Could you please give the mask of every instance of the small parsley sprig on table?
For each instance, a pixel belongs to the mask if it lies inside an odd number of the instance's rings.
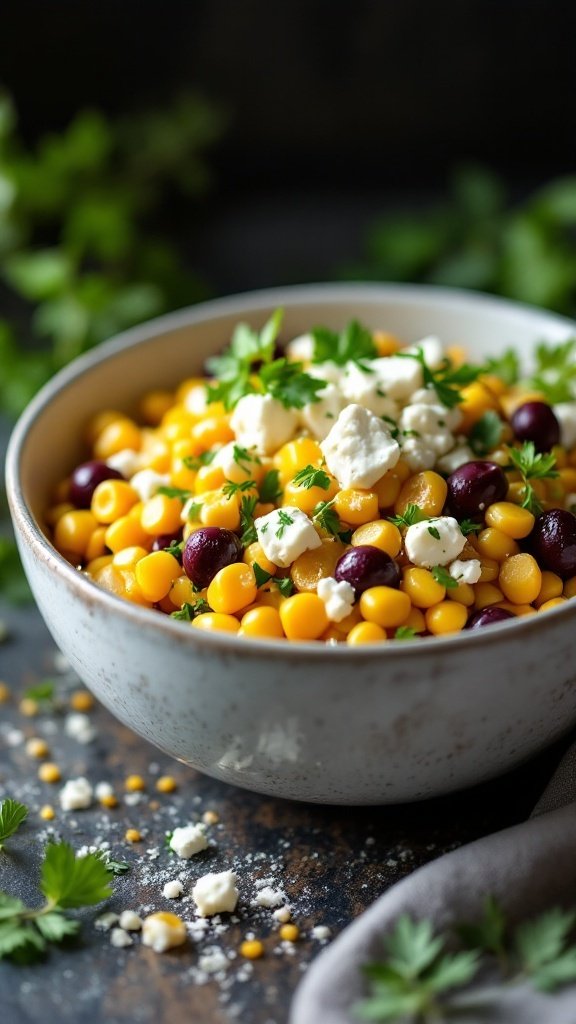
[[[542,512],[542,507],[536,496],[530,481],[538,479],[550,479],[558,477],[558,472],[555,468],[556,464],[556,456],[551,453],[537,453],[533,441],[526,441],[520,449],[510,448],[509,452],[511,461],[507,469],[511,470],[516,469],[521,475],[524,488],[524,495],[521,507],[528,509],[532,514],[537,515]]]
[[[16,833],[28,815],[28,808],[23,804],[10,798],[6,798],[0,802],[0,851],[3,849],[7,839]]]
[[[422,367],[423,381],[425,387],[431,386],[436,392],[438,399],[443,405],[450,409],[461,403],[462,399],[461,388],[475,381],[482,372],[482,367],[475,367],[465,363],[455,368],[447,358],[439,369],[432,371],[426,362],[423,350],[419,347],[414,353],[402,352],[397,353],[398,357],[416,359]]]
[[[112,892],[110,884],[113,872],[99,853],[91,853],[78,858],[69,844],[63,842],[47,844],[41,869],[40,889],[46,901],[38,908],[27,907],[22,901],[4,892],[0,892],[0,958],[7,957],[20,962],[29,963],[41,957],[50,943],[57,943],[77,933],[81,922],[67,917],[65,910],[95,905],[108,898]]]

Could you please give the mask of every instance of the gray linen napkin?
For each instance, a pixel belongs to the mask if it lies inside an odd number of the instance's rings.
[[[564,755],[552,779],[527,822],[473,842],[426,865],[387,891],[318,957],[299,986],[291,1008],[290,1024],[358,1024],[349,1007],[366,993],[361,966],[382,957],[382,936],[404,912],[417,919],[429,918],[440,931],[458,921],[479,919],[486,894],[493,894],[504,909],[511,925],[556,905],[576,904],[576,743]],[[537,993],[529,985],[497,986],[494,977],[483,974],[466,998],[460,997],[460,1011],[450,1014],[450,1024],[576,1024],[576,985],[570,985],[549,996]]]

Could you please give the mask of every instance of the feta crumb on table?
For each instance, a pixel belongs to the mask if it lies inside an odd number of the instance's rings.
[[[171,836],[169,844],[170,848],[182,859],[188,859],[194,855],[206,849],[208,845],[208,840],[206,836],[206,826],[202,823],[194,824],[176,828]]]
[[[111,930],[110,937],[111,945],[117,948],[129,947],[129,946],[133,945],[133,940],[126,930],[120,927],[116,927]]]
[[[97,732],[88,715],[80,712],[72,712],[67,715],[65,720],[64,729],[66,735],[80,743],[87,744],[91,742],[96,737]]]
[[[224,912],[234,912],[238,901],[239,894],[236,884],[237,878],[236,873],[230,870],[217,873],[209,873],[199,878],[192,890],[192,896],[200,915],[204,917],[210,916]]]
[[[270,909],[277,907],[284,903],[285,899],[285,893],[280,889],[275,889],[271,886],[265,886],[259,890],[253,902],[258,906]]]
[[[122,912],[119,919],[119,927],[127,931],[137,931],[141,929],[142,925],[142,919],[133,911],[127,910]]]
[[[145,918],[142,924],[142,941],[144,945],[149,947],[158,953],[162,953],[171,948],[184,944],[187,937],[185,922],[176,915],[169,912],[157,912]]]
[[[178,879],[168,881],[164,884],[162,892],[164,897],[170,899],[175,899],[181,896],[184,890],[184,886]]]
[[[69,811],[89,808],[93,798],[93,788],[86,778],[80,776],[79,778],[68,780],[60,792],[59,800],[62,810]]]

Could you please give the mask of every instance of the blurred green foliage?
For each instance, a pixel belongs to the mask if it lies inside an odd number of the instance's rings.
[[[448,201],[403,214],[385,215],[374,223],[366,242],[366,256],[360,265],[345,268],[343,275],[348,278],[419,282],[483,290],[571,315],[576,314],[576,176],[556,180],[541,188],[519,203],[512,203],[501,180],[483,168],[469,166],[459,169],[453,176]]]
[[[167,233],[165,211],[171,198],[192,203],[203,196],[210,180],[204,154],[223,129],[221,112],[196,96],[184,95],[161,112],[150,111],[112,122],[96,111],[80,112],[63,132],[43,137],[33,149],[26,147],[19,136],[15,108],[9,97],[0,94],[0,285],[4,295],[0,325],[0,411],[17,415],[44,380],[78,354],[116,332],[152,316],[205,297],[206,289],[199,276],[185,270],[178,249]]]

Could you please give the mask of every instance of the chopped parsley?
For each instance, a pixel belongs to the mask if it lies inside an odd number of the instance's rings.
[[[503,381],[507,386],[511,386],[518,382],[520,374],[520,368],[518,356],[515,350],[507,348],[501,357],[492,357],[487,359],[482,369],[482,374],[489,374],[497,377]]]
[[[277,309],[259,332],[254,330],[245,323],[240,323],[235,327],[229,348],[222,355],[208,359],[208,370],[218,379],[217,383],[209,385],[207,392],[208,402],[222,401],[226,409],[231,409],[245,395],[255,391],[251,378],[253,371],[258,365],[271,363],[274,352],[274,345],[280,329],[283,317],[283,309]]]
[[[494,450],[498,445],[501,439],[504,427],[504,423],[495,411],[488,409],[472,427],[468,438],[470,446],[475,454],[479,456],[485,456]]]
[[[184,540],[177,542],[173,542],[165,548],[163,550],[177,558],[178,558],[182,555],[185,544]]]
[[[282,495],[282,490],[279,484],[279,470],[273,469],[266,472],[259,489],[259,495],[261,503],[267,503],[274,502]]]
[[[344,543],[349,543],[352,535],[352,531],[343,529],[342,524],[334,508],[334,498],[329,501],[320,502],[315,506],[312,517],[313,521],[328,533],[338,538]]]
[[[294,408],[299,409],[310,403],[319,401],[318,392],[326,388],[326,381],[316,378],[304,372],[302,363],[289,361],[285,358],[280,358],[269,364],[262,367],[259,375],[264,391],[282,403],[285,408]]]
[[[185,502],[192,496],[192,492],[190,490],[177,487],[167,486],[162,486],[158,488],[157,493],[171,498],[179,498]]]
[[[282,509],[278,509],[278,521],[279,525],[275,535],[279,539],[281,539],[285,531],[286,527],[292,525],[294,521],[292,517]]]
[[[234,495],[256,488],[256,483],[253,479],[249,479],[239,483],[228,480],[226,480],[222,488],[222,492],[227,498],[229,501]]]
[[[183,457],[182,462],[185,468],[195,471],[198,471],[201,467],[206,466],[211,464],[217,454],[217,450],[208,450],[195,457],[192,455]]]
[[[198,616],[213,611],[207,602],[204,598],[200,598],[194,603],[185,602],[180,610],[172,612],[170,617],[177,620],[186,621],[191,621]]]
[[[293,478],[293,482],[305,489],[309,489],[316,486],[326,490],[330,487],[330,478],[324,470],[315,468],[309,464],[297,473]]]
[[[510,448],[510,455],[511,463],[507,468],[517,470],[521,475],[524,486],[524,495],[521,507],[528,509],[532,514],[537,515],[543,510],[529,481],[537,479],[548,479],[557,477],[559,472],[555,469],[556,457],[551,453],[536,453],[534,442],[526,441],[520,449]]]
[[[422,521],[426,518],[423,514],[419,506],[413,503],[409,503],[406,507],[403,513],[392,517],[388,517],[389,521],[399,528],[408,527]]]
[[[406,626],[401,626],[396,629],[394,636],[394,639],[399,640],[410,640],[414,639],[417,635],[416,631],[414,627]]]
[[[202,507],[203,503],[197,502],[193,498],[189,498],[185,503],[182,512],[182,514],[187,521],[194,521],[198,520]]]
[[[482,526],[470,519],[465,519],[459,522],[459,526],[460,530],[464,536],[468,536],[469,534],[481,532]]]
[[[433,526],[428,526],[427,531],[434,539],[439,540],[440,540],[440,534],[437,528]]]
[[[254,522],[254,512],[258,501],[258,497],[254,495],[249,496],[243,495],[241,500],[240,513],[241,543],[245,547],[257,541],[257,534]]]
[[[536,347],[535,356],[536,365],[533,375],[527,383],[529,387],[533,388],[541,392],[550,404],[565,402],[574,400],[576,388],[576,339],[572,338],[561,344],[557,345],[542,343]]]
[[[260,464],[261,460],[255,452],[238,445],[234,443],[233,448],[233,461],[242,469],[246,472],[250,472],[253,464]]]
[[[270,580],[273,578],[272,574],[268,572],[261,567],[257,561],[252,564],[252,568],[254,572],[257,587],[259,588],[263,586]]]
[[[293,591],[294,587],[292,579],[288,576],[286,577],[276,578],[275,577],[273,581],[280,592],[283,596],[287,597],[291,595]]]
[[[436,582],[448,589],[453,589],[457,587],[458,583],[443,566],[438,565],[431,568],[431,574]]]
[[[426,363],[423,350],[419,347],[415,353],[401,352],[397,353],[398,357],[417,359],[422,368],[424,386],[433,387],[440,402],[448,408],[453,408],[462,401],[461,387],[471,383],[476,380],[482,372],[482,367],[473,367],[467,363],[455,368],[449,360],[445,359],[442,366],[437,370],[432,371]]]
[[[336,332],[324,327],[315,327],[311,332],[314,344],[313,355],[313,363],[319,363],[330,361],[342,366],[349,362],[355,362],[367,371],[366,361],[378,357],[378,351],[371,331],[355,320],[351,320],[341,332]]]

